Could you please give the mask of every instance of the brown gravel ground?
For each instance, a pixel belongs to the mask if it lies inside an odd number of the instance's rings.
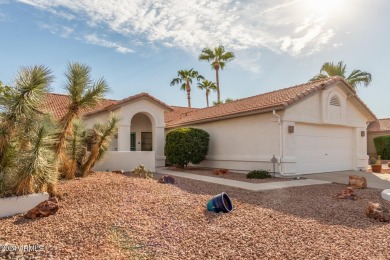
[[[13,245],[39,244],[44,246],[43,251],[31,253],[27,259],[277,259],[390,259],[389,238],[390,224],[374,222],[365,216],[364,211],[370,201],[380,202],[390,208],[389,203],[380,198],[380,190],[372,189],[356,190],[359,199],[355,201],[335,199],[335,195],[345,188],[345,185],[333,184],[296,187],[264,192],[255,192],[180,178],[176,178],[176,185],[159,184],[154,180],[141,179],[112,173],[96,173],[84,179],[64,182],[58,186],[63,195],[57,214],[46,218],[35,220],[25,220],[20,215],[0,220],[0,245],[7,243]],[[205,205],[211,197],[223,191],[227,192],[233,201],[234,209],[231,213],[210,213],[205,210]],[[9,256],[9,251],[5,254],[0,252],[0,258]]]
[[[250,179],[246,178],[246,174],[237,172],[230,171],[226,174],[220,175],[216,175],[213,173],[213,169],[202,168],[198,167],[188,167],[183,169],[174,167],[169,167],[168,170],[182,172],[190,173],[200,175],[213,177],[227,179],[235,180],[240,181],[252,183],[266,183],[273,182],[286,181],[293,180],[293,178],[289,177],[273,177],[273,173],[270,173],[272,177],[273,178],[259,179]]]

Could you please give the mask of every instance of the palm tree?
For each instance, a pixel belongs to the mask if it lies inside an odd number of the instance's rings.
[[[178,73],[178,77],[173,79],[169,85],[173,86],[177,84],[181,84],[180,89],[184,91],[187,91],[188,107],[191,107],[191,103],[190,98],[191,100],[190,92],[191,94],[191,88],[190,84],[192,84],[192,79],[196,79],[198,82],[202,79],[204,79],[204,77],[199,74],[198,71],[196,71],[192,69],[188,70],[179,70]]]
[[[213,82],[207,80],[203,80],[203,82],[199,83],[198,84],[198,88],[206,91],[206,97],[207,107],[209,107],[209,95],[211,91],[216,91],[216,84]]]
[[[89,156],[87,160],[83,166],[82,173],[84,177],[88,175],[95,162],[102,159],[103,155],[107,150],[112,136],[116,133],[117,129],[117,125],[119,121],[119,118],[112,114],[109,119],[108,123],[105,125],[99,124],[95,124],[92,130],[92,137],[93,141],[91,151]]]
[[[356,87],[361,84],[366,87],[371,83],[372,79],[371,74],[360,70],[353,70],[351,74],[347,76],[346,75],[346,65],[342,62],[344,61],[341,61],[336,64],[332,62],[328,62],[324,63],[321,69],[319,74],[313,77],[310,81],[312,81],[329,77],[334,76],[339,76],[343,78],[356,90]]]
[[[201,53],[199,57],[199,60],[211,62],[211,66],[216,72],[216,82],[217,92],[218,102],[220,102],[221,101],[220,96],[219,75],[219,69],[223,69],[224,68],[226,63],[234,59],[235,57],[234,53],[232,52],[226,52],[224,46],[220,45],[219,46],[214,48],[213,50],[209,48],[204,48]]]
[[[62,129],[59,134],[58,141],[55,151],[60,164],[65,160],[65,150],[67,142],[66,139],[73,134],[73,120],[79,118],[80,110],[93,107],[97,105],[108,91],[108,86],[103,78],[100,79],[95,82],[91,81],[90,67],[84,64],[76,63],[70,63],[68,66],[68,70],[66,73],[67,82],[65,88],[68,93],[70,99],[70,103],[68,107],[68,111],[60,121],[60,124]]]

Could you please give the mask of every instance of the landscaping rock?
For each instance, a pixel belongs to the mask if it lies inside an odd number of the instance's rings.
[[[213,171],[213,174],[218,175],[223,175],[228,173],[229,171],[226,169],[217,169]]]
[[[27,212],[24,216],[26,218],[33,219],[42,217],[46,217],[50,215],[54,215],[58,210],[59,208],[58,203],[58,199],[54,197],[40,203],[35,207]]]
[[[347,188],[342,191],[342,192],[338,194],[336,198],[340,199],[344,199],[355,200],[357,199],[356,194],[355,195],[352,187],[347,187]]]
[[[158,183],[169,184],[174,184],[175,182],[175,180],[173,176],[169,175],[165,175],[159,179],[158,182]]]
[[[111,172],[118,174],[124,174],[124,170],[122,168],[121,170],[116,170]]]
[[[389,222],[390,220],[390,214],[389,209],[388,209],[379,203],[373,203],[371,201],[365,211],[366,215],[370,218],[377,220],[381,222]]]
[[[355,189],[367,188],[367,181],[365,177],[363,177],[355,175],[351,175],[350,177],[349,175],[349,186]]]

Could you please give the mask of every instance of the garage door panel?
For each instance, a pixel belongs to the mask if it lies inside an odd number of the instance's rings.
[[[319,145],[319,149],[324,148],[322,147],[335,148],[346,148],[350,149],[351,147],[351,143],[350,138],[344,138],[324,137],[318,137],[320,138],[311,137],[299,136],[301,137],[296,137],[296,142],[300,144],[300,148],[302,149],[306,148],[311,149],[315,149],[316,147],[314,146]]]
[[[352,163],[353,159],[352,154],[352,129],[345,127],[324,126],[304,124],[296,124],[296,133],[295,137],[297,165],[297,173],[310,173],[349,170],[352,169]]]

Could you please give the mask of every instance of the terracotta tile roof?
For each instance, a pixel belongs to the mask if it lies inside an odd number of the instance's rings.
[[[390,131],[390,118],[386,118],[384,119],[378,119],[377,121],[370,123],[367,129],[368,132],[377,132]]]
[[[173,108],[163,102],[152,96],[147,93],[142,92],[142,93],[136,95],[130,96],[124,99],[117,101],[111,105],[109,106],[101,106],[95,109],[84,114],[84,116],[88,116],[102,112],[102,111],[111,110],[121,106],[122,104],[130,102],[135,100],[144,98],[148,99],[157,104],[165,108],[167,110],[172,112]]]
[[[47,95],[44,104],[42,108],[43,111],[50,112],[52,113],[55,119],[59,120],[66,114],[68,107],[70,103],[69,97],[67,95],[51,93]],[[108,99],[103,99],[99,104],[92,108],[88,109],[83,109],[80,114],[82,116],[93,111],[107,107],[108,107],[119,102],[114,100]]]
[[[174,109],[161,101],[155,98],[147,93],[141,93],[136,95],[130,96],[124,99],[120,100],[102,99],[102,101],[94,107],[87,109],[83,109],[80,114],[82,116],[88,116],[99,113],[103,111],[111,110],[116,108],[125,103],[133,101],[142,98],[146,98],[164,107],[169,111],[171,111]],[[49,93],[46,98],[42,110],[53,113],[55,119],[59,120],[66,114],[68,107],[70,103],[69,96],[61,94]]]
[[[173,109],[174,110],[169,112],[167,111],[164,113],[165,123],[167,123],[173,120],[177,119],[182,116],[182,117],[187,115],[188,113],[199,109],[200,108],[192,108],[175,106],[171,106]]]
[[[359,104],[375,119],[376,117],[371,111],[357,95],[353,88],[340,77],[332,77],[303,84],[254,96],[237,100],[227,103],[207,108],[197,109],[175,117],[168,115],[169,121],[166,120],[166,124],[167,128],[183,125],[207,121],[218,120],[224,118],[238,116],[249,113],[259,113],[274,110],[282,110],[301,99],[337,82],[344,82],[346,87],[347,87],[356,99]]]

